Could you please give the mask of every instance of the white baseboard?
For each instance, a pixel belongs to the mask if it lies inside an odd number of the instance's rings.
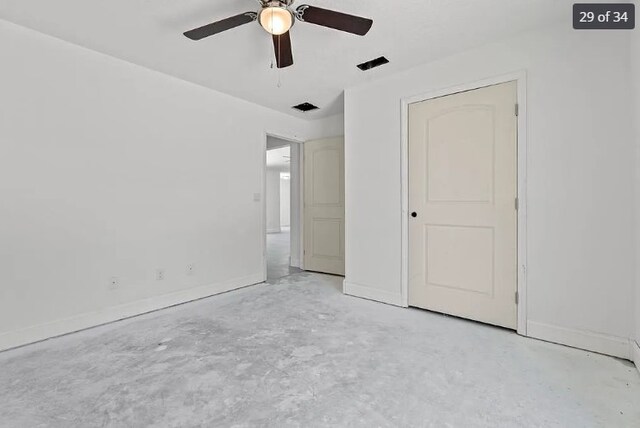
[[[267,234],[271,234],[280,233],[283,231],[279,228],[275,228],[273,229],[267,229]]]
[[[629,339],[581,330],[574,329],[556,326],[537,322],[529,321],[527,324],[527,336],[545,341],[551,342],[581,349],[630,360],[632,359],[631,347]]]
[[[0,351],[17,347],[97,326],[176,305],[196,300],[258,283],[263,282],[262,273],[217,283],[193,288],[107,308],[99,311],[87,313],[63,319],[18,330],[0,333]]]
[[[527,322],[527,336],[533,338],[590,351],[625,359],[635,361],[640,371],[640,349],[635,341],[630,341],[629,339],[581,330],[568,328],[536,322],[531,321]],[[344,294],[398,306],[403,306],[401,295],[351,282],[345,279],[343,283],[343,290]]]
[[[302,267],[301,266],[300,259],[298,258],[291,257],[290,260],[290,266],[298,268]]]
[[[402,297],[400,293],[395,294],[390,292],[350,282],[344,279],[343,286],[343,290],[344,294],[375,301],[397,306],[402,306]]]
[[[633,360],[637,369],[640,374],[640,345],[634,340],[632,340],[631,343]]]

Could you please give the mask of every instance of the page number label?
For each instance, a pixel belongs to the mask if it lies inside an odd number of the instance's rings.
[[[573,25],[574,29],[587,30],[629,30],[635,28],[635,5],[632,3],[577,3],[573,5]]]

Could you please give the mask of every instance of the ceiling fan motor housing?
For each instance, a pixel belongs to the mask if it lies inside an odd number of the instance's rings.
[[[271,0],[262,2],[262,8],[258,13],[258,20],[262,26],[266,31],[275,35],[283,34],[280,32],[274,32],[269,29],[269,24],[270,20],[269,15],[264,15],[266,14],[276,12],[280,15],[280,19],[288,22],[284,29],[287,31],[295,24],[295,14],[288,8],[295,0]],[[283,17],[288,15],[287,19]]]

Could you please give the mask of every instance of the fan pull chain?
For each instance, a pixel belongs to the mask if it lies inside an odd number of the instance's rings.
[[[277,63],[281,62],[281,40],[279,35],[275,37],[277,37],[277,44],[276,61]],[[281,71],[279,67],[277,69],[277,85],[276,83],[277,88],[281,88],[282,84]],[[274,24],[274,16],[272,12],[271,19],[271,27],[273,30]],[[273,69],[274,67],[274,62],[272,58],[270,65],[270,68]]]

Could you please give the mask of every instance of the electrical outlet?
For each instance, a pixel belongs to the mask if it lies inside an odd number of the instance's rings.
[[[187,276],[193,276],[195,272],[195,268],[193,264],[189,264],[186,269],[186,272]]]
[[[157,281],[161,281],[165,279],[165,271],[162,269],[158,269],[156,272],[156,279]]]
[[[259,193],[254,193],[253,196],[253,200],[256,202],[260,202],[261,200],[261,194]]]
[[[109,279],[109,288],[111,289],[115,289],[119,287],[119,281],[117,277],[113,277]]]

